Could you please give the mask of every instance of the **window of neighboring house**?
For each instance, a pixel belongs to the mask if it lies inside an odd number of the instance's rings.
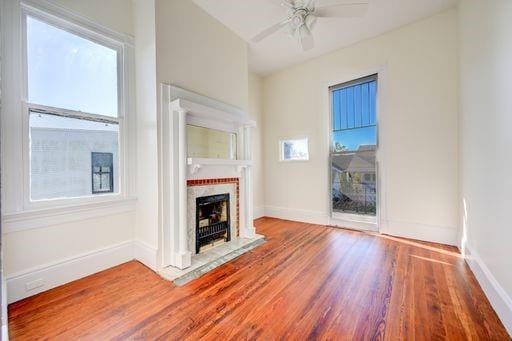
[[[103,153],[93,152],[91,154],[92,176],[92,193],[95,194],[106,193],[113,192],[113,186],[114,188],[113,179],[113,153]]]
[[[57,19],[26,10],[23,15],[25,40],[26,80],[26,103],[28,119],[29,139],[30,197],[32,201],[86,197],[94,194],[119,193],[120,141],[122,123],[120,83],[122,68],[122,46],[87,30]]]
[[[308,138],[304,138],[302,139],[298,139],[280,140],[280,161],[305,161],[309,160]]]
[[[377,93],[377,75],[330,87],[331,99],[331,153],[330,157],[331,167],[331,195],[332,213],[346,213],[375,216],[377,207],[376,161],[377,141],[377,119],[376,115]]]

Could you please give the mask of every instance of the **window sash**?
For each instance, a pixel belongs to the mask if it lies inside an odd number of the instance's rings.
[[[79,112],[71,109],[63,108],[58,108],[58,111],[82,113],[88,115],[113,118],[122,118],[125,114],[125,90],[124,77],[125,69],[124,44],[80,25],[54,15],[22,2],[21,5],[22,41],[22,49],[23,95],[22,99],[25,104],[31,107],[36,107],[53,108],[42,104],[34,104],[28,102],[28,76],[27,25],[27,17],[29,16],[42,22],[82,38],[116,51],[117,55],[117,117],[96,114]]]

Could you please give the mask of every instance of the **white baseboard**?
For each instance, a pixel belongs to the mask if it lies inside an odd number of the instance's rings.
[[[512,338],[512,299],[506,292],[496,279],[478,254],[471,248],[466,245],[465,248],[466,261],[471,269],[477,280],[498,316]]]
[[[378,224],[374,222],[360,221],[347,219],[331,218],[330,217],[328,225],[336,227],[354,229],[358,230],[371,231],[378,232]]]
[[[142,263],[154,271],[158,270],[157,269],[157,249],[140,240],[136,240],[133,242],[134,252],[134,258]]]
[[[457,245],[457,237],[458,231],[456,227],[444,227],[398,221],[385,220],[378,226],[379,232],[399,237],[408,238],[451,245]],[[324,225],[329,225],[331,220],[326,212],[317,211],[303,210],[272,206],[264,206],[264,216],[288,220]],[[346,227],[375,230],[375,226],[368,224],[358,224],[361,226],[348,226]],[[336,225],[334,220],[332,225]]]
[[[7,288],[7,302],[11,303],[64,284],[135,259],[136,259],[153,270],[156,270],[157,250],[143,242],[130,240],[104,248],[96,250],[58,261],[47,264],[18,273],[11,275],[6,278]]]
[[[1,338],[0,340],[3,341],[8,341],[9,337],[8,336],[8,330],[7,325],[3,324],[1,328],[2,329],[1,332]]]
[[[309,223],[323,225],[328,225],[328,217],[325,212],[308,210],[294,209],[282,207],[270,206],[264,206],[264,212],[265,216],[287,220],[304,222]]]
[[[265,216],[265,210],[263,206],[256,206],[258,207],[254,207],[253,212],[253,218],[256,219],[260,218],[264,216]]]
[[[383,220],[379,227],[379,233],[388,234],[394,236],[419,240],[444,244],[457,246],[458,229],[455,227],[450,227],[438,226],[415,223],[390,220]]]

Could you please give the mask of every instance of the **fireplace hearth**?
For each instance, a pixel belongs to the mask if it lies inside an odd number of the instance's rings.
[[[196,198],[196,254],[200,252],[201,248],[208,245],[214,245],[220,241],[227,242],[231,240],[230,223],[230,199],[229,192],[225,194],[220,194],[200,197]]]

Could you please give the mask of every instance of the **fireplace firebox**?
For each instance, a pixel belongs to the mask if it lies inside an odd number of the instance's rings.
[[[223,241],[227,242],[231,240],[230,225],[230,199],[229,192],[225,194],[221,194],[201,197],[196,198],[196,254],[200,252],[200,248],[207,245],[213,244],[218,241]]]

